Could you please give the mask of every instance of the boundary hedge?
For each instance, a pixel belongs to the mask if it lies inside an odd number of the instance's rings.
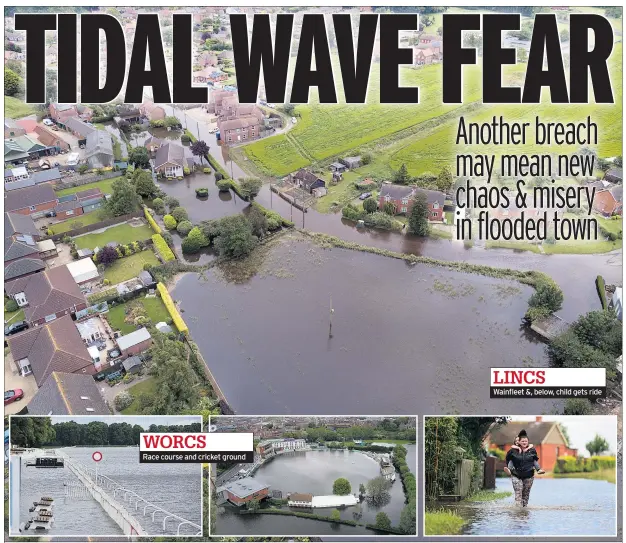
[[[167,244],[161,234],[154,234],[152,237],[153,245],[157,253],[162,257],[165,262],[176,260],[176,256]]]
[[[186,324],[175,305],[173,300],[167,289],[163,283],[159,282],[157,285],[157,289],[161,295],[162,300],[166,307],[175,325],[179,331],[184,334],[188,334],[188,328]]]
[[[147,220],[150,225],[156,234],[161,234],[162,232],[161,228],[160,227],[156,222],[149,211],[147,207],[148,206],[144,206],[144,213]]]

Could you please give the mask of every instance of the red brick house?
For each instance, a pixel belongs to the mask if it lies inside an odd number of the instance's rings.
[[[34,218],[39,218],[43,216],[47,210],[51,210],[58,204],[58,200],[52,185],[47,183],[10,191],[5,191],[5,197],[4,202],[5,212],[19,213],[25,215],[30,215]]]
[[[155,120],[160,120],[165,119],[166,113],[163,107],[157,105],[150,101],[149,101],[142,104],[139,108],[139,113],[150,121]]]
[[[226,143],[237,143],[252,140],[258,138],[260,134],[261,127],[263,123],[263,115],[258,108],[254,109],[259,111],[254,111],[250,114],[241,115],[234,119],[230,120],[218,120],[218,124],[221,140]]]
[[[54,210],[56,214],[56,220],[63,220],[75,217],[84,214],[83,203],[76,198],[74,199],[62,202],[55,206]]]
[[[530,443],[534,445],[538,455],[541,468],[549,472],[554,470],[557,458],[565,456],[578,456],[578,450],[568,447],[568,441],[557,422],[544,422],[542,416],[537,416],[535,422],[510,422],[505,425],[494,427],[488,434],[486,439],[489,450],[498,449],[508,451],[513,443],[515,438],[522,429],[526,430]]]
[[[8,345],[20,375],[24,376],[32,373],[39,388],[53,372],[60,372],[92,375],[96,373],[96,367],[71,317],[66,316],[48,324],[27,330],[21,333],[7,338]]]
[[[596,193],[593,205],[594,210],[606,216],[617,215],[621,214],[623,209],[622,195],[623,191],[623,185],[618,185],[609,189],[600,191],[601,192]]]
[[[425,194],[428,204],[430,221],[443,221],[445,196],[442,192],[409,186],[399,185],[388,183],[383,183],[379,196],[379,209],[382,211],[387,203],[392,203],[395,207],[395,214],[405,214],[409,213],[414,198],[418,193]]]
[[[218,89],[219,90],[211,90],[210,95],[209,102],[206,107],[209,113],[213,113],[217,116],[220,117],[224,115],[234,115],[236,109],[239,104],[236,92]]]
[[[243,478],[226,483],[224,486],[217,489],[218,493],[225,499],[235,505],[240,506],[254,500],[259,501],[269,496],[269,486],[262,483],[256,479],[252,478]]]
[[[49,107],[49,113],[51,118],[60,124],[65,125],[67,120],[72,117],[78,117],[79,113],[75,105],[54,103],[51,103]]]
[[[415,65],[427,65],[432,64],[439,61],[440,57],[439,50],[433,48],[427,47],[429,48],[423,48],[417,49],[415,56]]]
[[[4,285],[7,296],[15,300],[20,307],[24,309],[24,320],[32,326],[37,326],[49,322],[67,315],[71,315],[87,307],[87,300],[66,266],[55,267],[39,273],[18,278]]]

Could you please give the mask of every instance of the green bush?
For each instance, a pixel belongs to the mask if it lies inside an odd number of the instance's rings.
[[[195,189],[196,195],[203,198],[209,196],[209,192],[208,188],[202,187],[204,188],[199,188]]]
[[[563,293],[559,286],[551,279],[545,278],[535,284],[535,291],[531,296],[528,301],[529,308],[526,314],[526,319],[532,322],[544,318],[553,313],[561,309],[563,300]]]
[[[187,236],[182,243],[182,249],[183,253],[191,253],[191,254],[199,252],[202,248],[208,246],[209,242],[206,237],[202,231],[199,227],[193,227],[189,232]]]
[[[184,175],[190,175],[191,171],[189,167],[184,167],[183,170]]]
[[[372,213],[367,213],[363,218],[366,226],[381,229],[392,230],[394,227],[394,219],[386,213],[382,212],[376,212]]]
[[[170,214],[166,215],[163,218],[166,229],[171,230],[177,227],[177,223],[176,219],[171,215]]]
[[[608,307],[608,303],[606,298],[605,281],[602,276],[598,275],[596,279],[596,286],[598,294],[599,295],[602,307],[605,311]]]
[[[189,233],[193,227],[192,223],[191,222],[187,220],[182,220],[176,227],[177,231],[181,236],[186,237]]]
[[[179,206],[171,210],[170,215],[175,219],[176,223],[180,222],[184,220],[188,220],[188,214],[186,210],[182,207]]]
[[[566,400],[564,408],[564,415],[587,415],[592,414],[593,410],[591,403],[588,399],[584,398],[571,398]]]
[[[348,204],[342,209],[342,213],[343,217],[349,220],[356,221],[363,219],[365,213],[363,210],[359,210],[356,206],[352,204]]]
[[[206,174],[210,174],[212,170],[210,169],[212,168],[206,167],[204,168],[203,169],[203,173]]]
[[[184,143],[189,143],[191,140],[190,136],[188,134],[184,133],[181,137],[181,142]]]
[[[4,308],[6,313],[7,312],[13,312],[18,311],[19,307],[17,303],[14,299],[9,299],[5,305]]]
[[[220,192],[229,192],[231,187],[231,183],[230,180],[226,179],[222,179],[216,182],[217,186]]]
[[[115,396],[114,403],[115,403],[115,407],[117,411],[121,411],[127,408],[132,404],[134,399],[132,395],[128,391],[124,390]]]
[[[165,211],[165,207],[164,200],[161,198],[155,198],[152,202],[152,207],[157,214],[162,215],[163,215]]]
[[[616,458],[608,456],[594,456],[589,458],[581,457],[566,456],[558,458],[554,468],[554,473],[579,473],[588,472],[586,473],[607,469],[615,469],[616,465]]]
[[[162,235],[158,234],[154,234],[152,237],[153,243],[155,249],[161,256],[164,262],[174,261],[176,257],[166,242]]]

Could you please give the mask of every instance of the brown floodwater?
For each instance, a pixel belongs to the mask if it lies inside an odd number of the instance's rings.
[[[413,265],[378,255],[340,249],[325,249],[293,235],[256,254],[253,265],[236,265],[228,271],[212,269],[201,276],[190,272],[177,283],[172,296],[181,302],[183,315],[210,368],[231,406],[240,414],[382,414],[493,413],[494,401],[489,399],[489,379],[491,366],[547,366],[544,346],[520,324],[532,289],[519,283],[423,265]],[[498,411],[537,414],[553,412],[559,403],[544,400],[498,399]],[[332,296],[332,337],[328,337]]]

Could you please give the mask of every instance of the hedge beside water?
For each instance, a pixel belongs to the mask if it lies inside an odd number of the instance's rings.
[[[304,512],[270,508],[266,509],[250,510],[243,510],[238,513],[242,515],[251,514],[270,514],[288,516],[292,516],[314,520],[318,520],[328,522],[353,526],[357,526],[360,524],[355,521],[342,519],[334,520],[327,516],[318,515]]]
[[[157,285],[157,289],[161,295],[162,300],[168,311],[175,325],[180,332],[185,334],[188,333],[188,328],[185,322],[182,318],[172,298],[167,289],[163,283],[159,282]]]
[[[146,206],[144,206],[144,213],[147,220],[150,225],[155,233],[161,235],[162,231],[160,227],[156,222],[154,219]]]
[[[554,473],[572,473],[591,472],[606,469],[615,469],[616,465],[616,458],[611,456],[594,456],[589,458],[581,457],[566,456],[557,458],[557,462],[554,468]]]
[[[175,260],[176,256],[167,244],[165,240],[161,234],[155,234],[152,236],[153,244],[154,248],[160,255],[166,263]]]

